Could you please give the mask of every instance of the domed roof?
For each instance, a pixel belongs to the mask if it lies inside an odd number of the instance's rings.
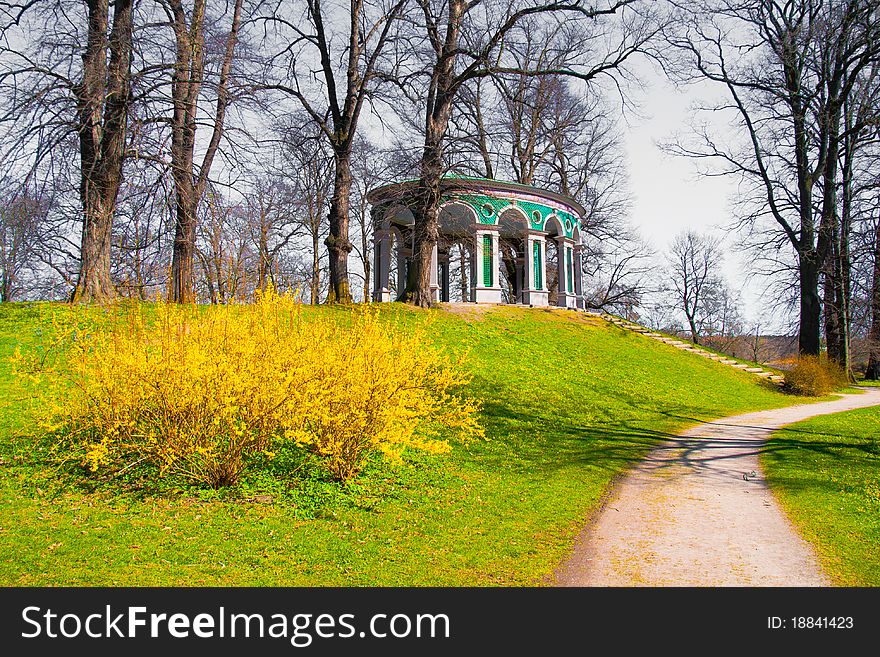
[[[534,202],[571,213],[581,220],[586,214],[585,208],[573,198],[547,189],[513,182],[448,174],[442,177],[440,187],[442,196],[456,196],[460,193],[480,195],[527,202]],[[418,179],[412,179],[375,188],[368,192],[367,199],[373,205],[391,201],[402,201],[414,193],[418,185]]]

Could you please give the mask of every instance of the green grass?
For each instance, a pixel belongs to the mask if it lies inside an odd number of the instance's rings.
[[[767,473],[768,481],[789,516],[799,528],[805,538],[815,546],[826,570],[837,584],[851,586],[880,586],[880,444],[880,408],[872,407],[811,419],[788,427],[774,434],[762,456],[762,465]]]
[[[427,324],[432,341],[457,354],[466,351],[473,380],[467,392],[482,399],[487,440],[460,445],[444,456],[412,455],[397,468],[374,460],[352,486],[339,486],[306,469],[303,476],[276,480],[261,472],[246,478],[239,487],[219,494],[184,487],[92,485],[55,469],[32,440],[21,435],[27,428],[20,400],[16,402],[8,357],[17,344],[32,345],[48,321],[48,306],[1,304],[0,309],[0,393],[8,401],[0,425],[0,585],[225,585],[306,586],[341,585],[530,585],[546,583],[617,476],[655,444],[686,426],[721,416],[799,402],[753,376],[571,311],[505,308],[421,311],[395,304],[382,311],[405,327]],[[319,307],[306,313],[334,313],[343,321],[348,311]]]

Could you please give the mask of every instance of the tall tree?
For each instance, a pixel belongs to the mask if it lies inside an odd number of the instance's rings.
[[[46,212],[46,205],[25,190],[17,191],[11,181],[1,180],[5,189],[0,191],[0,302],[7,302],[15,300],[26,290],[26,277],[34,272],[38,265],[36,255],[36,244],[39,237],[39,225]]]
[[[291,203],[294,214],[293,222],[298,234],[304,237],[308,262],[303,266],[311,304],[318,304],[324,287],[323,275],[321,240],[328,232],[327,210],[332,194],[334,179],[334,162],[329,147],[320,130],[313,122],[296,120],[296,116],[279,130],[281,169],[279,173],[290,187]]]
[[[590,60],[570,61],[563,66],[546,67],[540,62],[532,62],[525,68],[504,57],[505,49],[523,36],[522,25],[529,18],[563,21],[569,18],[569,28],[561,31],[571,44],[591,39],[579,19],[587,19],[596,22],[603,17],[612,16],[634,4],[635,0],[613,0],[605,5],[587,6],[576,0],[568,2],[522,2],[476,3],[459,0],[435,3],[430,0],[418,0],[423,16],[421,28],[428,45],[424,70],[426,82],[421,99],[424,107],[423,147],[419,165],[415,208],[413,267],[407,285],[407,296],[416,305],[427,306],[431,305],[430,276],[433,248],[439,236],[440,183],[444,170],[443,148],[455,101],[462,87],[469,81],[497,74],[514,74],[526,76],[565,75],[588,82],[600,75],[613,73],[633,54],[641,51],[660,28],[659,22],[653,23],[653,29],[637,21],[622,25],[617,41],[598,54],[592,49]]]
[[[849,247],[850,221],[848,201],[854,141],[853,133],[860,129],[860,119],[855,117],[849,106],[857,104],[863,73],[872,69],[880,57],[880,17],[876,6],[856,0],[828,1],[823,12],[823,28],[820,32],[813,66],[823,87],[823,101],[819,111],[820,130],[827,134],[828,150],[822,172],[821,230],[828,234],[829,249],[826,257],[825,278],[827,290],[825,299],[826,337],[828,356],[848,371],[850,367],[849,323],[849,278],[850,262]],[[838,194],[843,189],[843,200]]]
[[[244,196],[248,211],[248,220],[250,236],[257,253],[256,287],[264,291],[270,283],[277,289],[279,285],[278,274],[279,261],[282,253],[290,244],[299,231],[300,224],[296,219],[297,208],[293,188],[278,172],[273,170],[268,172],[258,172],[259,178],[253,181],[251,191]]]
[[[868,362],[866,367],[865,378],[869,380],[880,380],[880,221],[873,232],[872,258],[873,262],[872,273],[872,282],[869,309],[871,319],[870,330],[867,337],[869,352]]]
[[[251,255],[247,214],[242,205],[230,202],[209,185],[206,195],[206,202],[199,205],[199,211],[203,215],[198,222],[198,240],[194,254],[201,265],[203,275],[201,281],[193,280],[194,284],[198,282],[204,285],[204,294],[211,303],[222,304],[245,297],[254,287],[247,288],[248,261]]]
[[[109,0],[87,0],[88,29],[81,81],[75,87],[77,109],[81,174],[80,194],[83,210],[83,223],[79,277],[71,298],[73,302],[106,300],[114,295],[110,277],[111,235],[117,196],[121,185],[130,93],[130,71],[132,51],[132,14],[133,0],[117,0],[113,3],[112,26],[110,21]]]
[[[756,235],[755,220],[769,215],[778,229],[758,247],[772,254],[780,241],[789,243],[795,253],[798,282],[799,323],[798,338],[800,353],[818,354],[820,350],[822,300],[819,290],[820,277],[832,250],[837,222],[837,157],[840,145],[840,112],[861,70],[875,61],[878,54],[877,13],[872,4],[848,0],[748,1],[710,0],[688,7],[674,27],[669,42],[687,57],[686,69],[679,71],[682,80],[708,80],[725,90],[728,100],[708,109],[734,112],[747,145],[726,147],[704,128],[697,133],[702,144],[677,144],[673,150],[690,157],[715,159],[721,171],[744,180],[752,206],[744,217]]]
[[[194,169],[200,95],[205,81],[208,50],[206,46],[206,0],[194,0],[189,12],[183,0],[160,0],[174,31],[176,51],[171,93],[173,102],[171,163],[175,187],[176,221],[172,263],[171,299],[177,302],[193,301],[194,285],[193,277],[198,205],[206,190],[212,165],[224,134],[226,113],[230,100],[229,83],[240,29],[243,0],[234,0],[230,22],[230,27],[225,43],[216,91],[216,103],[209,142],[198,167]]]
[[[338,5],[325,6],[318,0],[306,0],[305,15],[291,14],[284,10],[282,2],[278,2],[265,18],[279,27],[283,43],[282,53],[273,58],[263,89],[279,91],[299,102],[312,121],[318,125],[333,154],[334,176],[329,213],[329,233],[325,240],[329,258],[330,287],[327,302],[351,302],[348,257],[353,247],[349,235],[352,176],[352,153],[361,115],[368,98],[375,102],[376,87],[392,67],[385,62],[388,44],[393,40],[396,20],[400,17],[407,0],[350,0],[344,20],[340,20]]]
[[[25,169],[34,177],[43,164],[56,174],[78,159],[76,186],[81,215],[80,239],[77,247],[78,271],[70,298],[75,302],[102,301],[115,295],[110,276],[112,225],[122,179],[130,102],[133,17],[133,0],[87,0],[75,3],[64,0],[32,0],[0,4],[0,80],[3,108],[0,118],[7,129],[0,134],[5,146],[4,166]]]

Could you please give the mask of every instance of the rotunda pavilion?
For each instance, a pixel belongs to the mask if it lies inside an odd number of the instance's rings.
[[[541,306],[553,305],[568,308],[583,308],[581,223],[585,216],[585,209],[572,198],[552,191],[522,184],[468,177],[446,176],[441,180],[440,237],[434,249],[431,273],[431,290],[435,300],[482,303],[507,303]],[[413,180],[378,187],[369,192],[374,232],[374,301],[402,300],[413,253],[413,208],[418,181]]]

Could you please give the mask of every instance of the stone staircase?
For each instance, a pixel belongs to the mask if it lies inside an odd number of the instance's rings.
[[[600,316],[607,321],[623,329],[644,335],[644,336],[670,345],[683,351],[689,352],[734,368],[739,369],[765,379],[776,385],[781,386],[784,382],[784,377],[776,372],[765,370],[764,368],[748,365],[722,355],[705,350],[696,345],[654,332],[647,328],[613,315],[602,313]]]

